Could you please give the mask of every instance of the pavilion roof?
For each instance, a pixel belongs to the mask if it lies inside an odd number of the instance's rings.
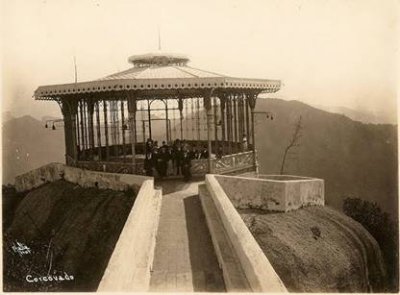
[[[163,54],[155,54],[139,55],[130,57],[129,60],[135,66],[127,70],[109,75],[100,79],[86,82],[41,86],[34,92],[34,97],[39,100],[50,100],[65,96],[103,93],[119,91],[134,91],[138,92],[138,96],[143,95],[170,95],[177,91],[182,95],[191,94],[213,88],[220,92],[256,91],[257,92],[277,92],[280,88],[281,82],[277,80],[236,78],[199,69],[187,66],[189,59],[181,55]]]

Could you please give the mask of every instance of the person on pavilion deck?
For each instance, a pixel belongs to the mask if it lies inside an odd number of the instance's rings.
[[[190,181],[191,177],[191,170],[190,172],[191,164],[191,159],[192,159],[187,148],[188,147],[184,147],[182,154],[182,160],[181,165],[182,163],[182,172],[185,181]]]

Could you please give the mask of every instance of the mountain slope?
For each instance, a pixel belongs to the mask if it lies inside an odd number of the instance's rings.
[[[342,115],[334,114],[317,109],[297,101],[285,101],[277,99],[258,99],[257,104],[257,111],[269,111],[275,114],[274,121],[267,121],[258,114],[256,130],[256,140],[261,173],[279,173],[284,150],[292,136],[294,125],[301,114],[303,125],[302,136],[300,140],[300,146],[294,149],[289,157],[285,166],[285,173],[316,177],[325,179],[326,203],[340,210],[344,196],[357,196],[363,199],[377,202],[383,210],[397,217],[397,127],[393,125],[383,125],[363,124],[352,120]]]
[[[396,124],[396,117],[390,116],[388,114],[384,114],[380,112],[372,111],[371,112],[365,111],[360,111],[345,107],[339,106],[328,106],[316,105],[317,108],[323,110],[333,113],[340,114],[344,115],[355,121],[359,121],[363,123],[382,124]]]
[[[24,117],[14,118],[3,123],[2,130],[3,141],[2,145],[3,149],[3,183],[9,183],[13,182],[15,176],[26,172],[33,169],[37,168],[50,162],[64,162],[64,135],[62,127],[54,130],[44,128],[45,123],[35,119],[30,116],[22,116]]]

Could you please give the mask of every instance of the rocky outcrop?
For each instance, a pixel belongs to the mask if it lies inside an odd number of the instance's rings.
[[[86,188],[61,180],[44,185],[29,192],[18,205],[10,226],[4,229],[3,249],[4,257],[4,270],[3,283],[5,291],[95,291],[100,281],[125,222],[136,198],[136,192],[131,191],[119,192],[106,189]],[[17,241],[30,248],[32,252],[21,256],[16,253],[12,247]],[[43,281],[52,275],[64,277],[73,275],[73,280]],[[30,282],[34,278],[38,278],[42,281]]]
[[[301,209],[287,213],[267,213],[262,211],[246,210],[239,210],[243,219],[288,290],[293,292],[385,292],[386,278],[381,252],[376,241],[361,225],[345,215],[326,207],[315,206]]]

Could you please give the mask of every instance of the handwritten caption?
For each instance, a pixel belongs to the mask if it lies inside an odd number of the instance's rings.
[[[30,274],[26,276],[26,281],[30,283],[47,282],[58,281],[56,282],[66,281],[70,281],[74,280],[74,276],[73,275],[69,275],[65,272],[64,271],[64,275],[55,275],[37,276],[35,277],[31,275]]]
[[[31,254],[31,249],[26,245],[17,241],[14,241],[11,247],[14,252],[19,254],[22,258],[23,255]]]

